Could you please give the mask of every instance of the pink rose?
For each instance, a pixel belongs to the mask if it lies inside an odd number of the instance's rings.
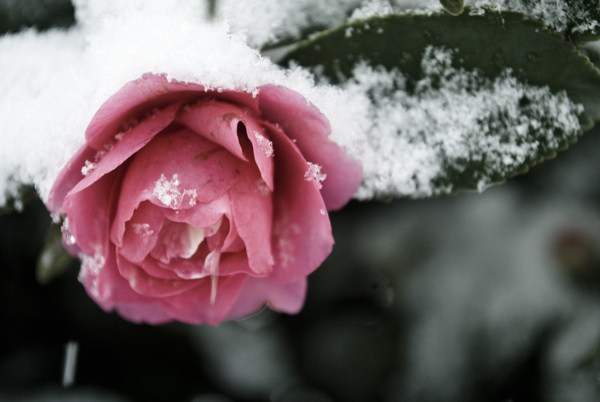
[[[81,279],[89,295],[105,310],[115,310],[129,320],[156,324],[172,320],[196,324],[205,323],[214,325],[225,319],[237,319],[256,312],[267,304],[276,311],[295,313],[302,307],[306,288],[306,277],[320,265],[332,250],[333,240],[327,210],[340,208],[352,197],[362,178],[361,166],[327,137],[330,131],[328,120],[299,94],[285,87],[270,85],[261,86],[257,96],[244,92],[210,90],[200,85],[170,82],[162,75],[145,74],[142,78],[127,84],[104,103],[94,116],[86,131],[86,142],[58,176],[48,199],[48,210],[65,215],[64,229],[66,249],[82,258]]]

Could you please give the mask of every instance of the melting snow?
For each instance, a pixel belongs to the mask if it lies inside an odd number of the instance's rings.
[[[76,239],[72,233],[69,225],[69,221],[68,217],[66,217],[63,222],[61,226],[61,231],[63,240],[66,245],[72,245],[76,243]]]

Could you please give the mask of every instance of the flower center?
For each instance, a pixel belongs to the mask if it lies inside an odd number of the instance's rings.
[[[166,264],[167,264],[174,258],[190,259],[195,255],[201,245],[204,243],[205,239],[216,234],[221,226],[222,218],[214,224],[210,226],[202,228],[183,223],[166,220],[160,233],[155,247],[151,253],[153,257]]]

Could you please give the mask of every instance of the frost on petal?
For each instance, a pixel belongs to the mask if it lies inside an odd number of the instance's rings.
[[[148,223],[133,223],[132,226],[134,233],[142,237],[146,237],[152,235],[154,232]]]
[[[96,247],[95,253],[92,256],[84,253],[80,254],[81,266],[78,278],[80,282],[85,284],[88,291],[94,297],[99,299],[100,295],[98,285],[98,278],[101,269],[105,266],[106,260],[101,251],[101,247]],[[89,277],[91,281],[85,281]]]
[[[323,185],[321,193],[327,207],[331,210],[338,209],[345,205],[355,193],[362,180],[362,170],[361,163],[347,154],[345,150],[328,138],[331,131],[329,120],[315,107],[311,104],[300,94],[284,87],[272,85],[260,86],[259,103],[264,119],[273,124],[263,123],[271,140],[275,142],[274,138],[275,132],[282,133],[293,140],[305,159],[320,165],[329,178]],[[276,145],[275,150],[280,153]]]
[[[86,176],[92,171],[96,168],[96,164],[88,160],[86,160],[84,165],[81,169],[81,172],[83,176]]]
[[[267,157],[273,157],[274,155],[273,143],[261,134],[255,130],[254,134],[259,148],[264,152]]]
[[[323,173],[321,166],[307,161],[308,168],[304,175],[304,178],[306,181],[313,182],[319,190],[323,187],[322,182],[327,178],[327,174]]]
[[[307,168],[307,162],[292,140],[279,131],[273,131],[272,139],[278,154],[276,161],[277,174],[276,185],[277,190],[273,197],[273,216],[272,245],[276,268],[270,278],[275,283],[281,284],[294,282],[314,271],[331,252],[333,244],[330,221],[328,215],[321,212],[325,209],[324,200],[320,192],[312,181],[306,181],[304,174]]]
[[[160,178],[160,179],[155,182],[153,193],[163,205],[173,209],[178,209],[183,205],[190,207],[196,206],[197,200],[197,189],[179,189],[180,182],[178,178],[178,174],[173,174],[169,181],[163,173]]]

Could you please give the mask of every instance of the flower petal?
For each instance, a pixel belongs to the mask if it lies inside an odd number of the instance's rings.
[[[174,318],[158,303],[151,303],[147,304],[118,304],[111,308],[110,309],[114,308],[120,315],[130,321],[137,323],[145,323],[153,325],[162,324],[173,320]]]
[[[135,264],[130,262],[122,256],[117,254],[117,266],[120,274],[128,283],[131,288],[138,294],[152,298],[162,298],[180,294],[191,290],[202,285],[205,280],[164,279],[151,276],[145,271]]]
[[[130,219],[140,202],[147,200],[158,206],[178,210],[191,209],[199,203],[208,203],[220,197],[235,184],[239,172],[237,168],[240,161],[220,147],[199,137],[188,129],[179,132],[165,133],[157,136],[145,147],[136,154],[128,168],[121,187],[121,194],[117,211],[111,230],[111,238],[119,245],[125,230],[125,223]]]
[[[108,308],[112,304],[113,306],[120,303],[131,304],[145,304],[152,303],[154,300],[135,292],[128,283],[122,276],[118,270],[116,256],[114,247],[109,247],[107,254],[104,256],[99,254],[83,257],[80,277],[89,295],[97,302]]]
[[[178,121],[203,137],[222,146],[243,161],[248,161],[247,156],[240,141],[249,140],[252,145],[254,159],[261,172],[261,176],[271,191],[273,190],[273,152],[272,145],[262,127],[251,113],[238,106],[217,101],[206,101],[185,107],[178,117]]]
[[[147,201],[139,204],[132,217],[126,224],[126,228],[124,233],[122,239],[115,239],[111,237],[111,241],[118,247],[118,253],[122,255],[130,261],[137,263],[143,261],[150,252],[154,249],[160,232],[163,226],[164,217],[160,208]]]
[[[248,276],[241,274],[224,277],[219,277],[213,304],[211,303],[212,289],[212,284],[210,280],[205,281],[201,286],[193,291],[162,299],[163,306],[175,320],[193,324],[201,324],[216,325],[222,321],[237,298],[240,291]]]
[[[330,222],[323,199],[315,183],[305,179],[305,173],[309,171],[309,165],[293,142],[276,127],[271,127],[272,139],[277,153],[276,164],[275,190],[273,198],[273,222],[272,247],[276,265],[271,277],[276,283],[289,283],[298,281],[301,277],[305,277],[317,268],[331,252],[334,241],[332,236]]]
[[[128,83],[108,99],[99,109],[93,117],[86,131],[86,142],[92,147],[100,149],[111,140],[112,136],[119,131],[123,123],[132,118],[139,118],[139,115],[156,107],[163,107],[173,102],[191,101],[212,96],[217,91],[210,91],[201,85],[167,80],[166,76],[148,73],[136,80]],[[225,101],[240,104],[253,110],[257,110],[257,101],[248,93],[224,90],[218,93],[219,98]]]
[[[173,120],[181,104],[177,103],[170,106],[154,114],[141,122],[126,132],[122,133],[123,137],[112,145],[94,166],[95,166],[88,175],[82,178],[72,190],[74,192],[80,191],[99,180],[101,177],[123,165],[124,162],[150,142],[156,135],[167,127]],[[85,164],[85,161],[81,164],[80,171]]]
[[[108,251],[110,219],[113,215],[117,200],[118,190],[122,175],[122,171],[115,171],[104,176],[92,185],[80,191],[67,194],[63,204],[63,209],[69,220],[70,230],[78,246],[85,254],[94,255],[100,250],[102,255],[106,255]]]
[[[262,276],[272,271],[274,262],[271,247],[271,239],[273,208],[273,203],[271,193],[264,190],[262,180],[254,164],[248,163],[240,167],[241,172],[239,181],[230,191],[232,219],[239,234],[245,245],[250,268],[258,275]]]
[[[82,168],[85,164],[86,160],[92,160],[98,151],[84,144],[69,161],[65,167],[61,171],[57,177],[50,191],[48,200],[46,204],[48,209],[54,213],[58,213],[62,212],[62,205],[67,194],[77,183],[85,177],[82,173]]]
[[[329,210],[339,209],[349,201],[356,191],[362,180],[362,167],[359,161],[352,158],[338,145],[327,138],[331,130],[329,122],[325,116],[314,106],[308,103],[306,99],[296,92],[284,87],[272,85],[265,85],[260,87],[259,97],[259,106],[263,117],[268,121],[279,126],[288,137],[294,140],[307,161],[320,165],[327,177],[323,184],[321,193]]]
[[[295,314],[299,312],[303,305],[305,297],[307,284],[306,278],[301,278],[295,282],[283,285],[275,283],[267,278],[248,278],[244,284],[236,301],[224,319],[238,319],[257,312],[267,304],[273,310],[290,314]]]

